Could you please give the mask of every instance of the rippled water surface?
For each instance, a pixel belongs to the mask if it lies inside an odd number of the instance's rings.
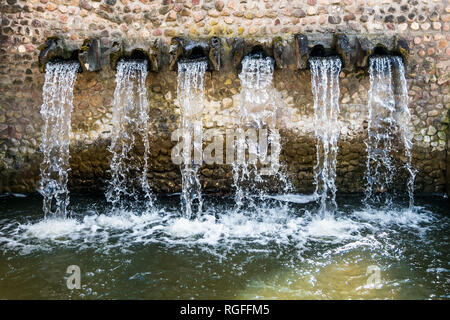
[[[187,220],[180,215],[179,194],[159,199],[153,212],[142,215],[138,208],[132,212],[112,212],[103,198],[99,198],[73,195],[70,218],[65,220],[43,219],[40,197],[0,197],[0,299],[66,299],[244,299],[450,299],[449,233],[450,221],[448,200],[438,196],[417,198],[415,211],[408,210],[406,201],[389,210],[370,210],[363,208],[360,197],[339,195],[337,199],[339,210],[334,214],[317,215],[318,207],[311,196],[300,195],[274,196],[263,200],[255,207],[235,210],[232,198],[206,197],[204,206],[208,212],[196,220]],[[69,290],[66,285],[68,265],[78,265],[81,270],[81,290]],[[380,282],[369,281],[379,274]]]

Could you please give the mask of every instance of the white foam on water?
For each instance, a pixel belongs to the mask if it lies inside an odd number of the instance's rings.
[[[231,245],[245,242],[252,243],[266,244],[270,242],[289,243],[287,237],[293,235],[298,228],[298,225],[294,223],[295,217],[290,222],[287,216],[268,216],[258,219],[248,213],[236,212],[231,212],[216,219],[215,215],[206,215],[199,219],[193,220],[182,218],[171,221],[165,231],[169,237],[182,238],[182,243],[206,243],[210,245],[227,244]],[[171,242],[176,241],[181,239],[172,239]]]
[[[204,217],[200,220],[198,219],[194,220],[190,220],[185,218],[181,218],[177,219],[165,229],[167,233],[176,237],[184,238],[191,237],[208,233],[215,224],[215,217],[209,215]]]
[[[412,209],[406,208],[400,208],[396,210],[392,209],[371,209],[357,210],[353,212],[353,216],[360,220],[368,222],[373,222],[385,226],[390,225],[405,226],[409,228],[415,228],[417,229],[425,227],[425,225],[430,225],[435,219],[432,214],[428,211],[416,206]]]
[[[90,230],[90,231],[94,232],[98,230],[104,230],[110,232],[122,232],[126,231],[138,235],[155,222],[157,223],[161,221],[160,216],[156,213],[135,214],[132,212],[125,211],[120,214],[110,215],[103,214],[84,217],[82,223],[84,231]]]
[[[65,219],[48,218],[41,221],[21,224],[13,220],[4,219],[0,229],[0,249],[17,251],[22,254],[38,251],[46,251],[66,246],[82,250],[88,248],[104,253],[112,249],[125,250],[133,250],[133,246],[154,243],[185,248],[194,247],[219,255],[228,250],[242,250],[248,252],[254,250],[279,252],[283,248],[293,249],[300,253],[317,243],[332,245],[324,254],[334,254],[362,247],[375,249],[383,254],[401,256],[401,250],[396,250],[394,242],[399,240],[389,238],[395,234],[389,231],[398,226],[412,230],[412,234],[421,235],[416,231],[419,227],[425,231],[436,221],[433,213],[417,206],[414,211],[405,210],[377,211],[357,210],[347,214],[340,212],[330,213],[323,216],[307,210],[288,206],[280,206],[275,203],[270,205],[266,203],[257,210],[238,211],[231,205],[213,207],[196,219],[189,219],[180,216],[177,208],[172,209],[164,208],[143,214],[129,211],[115,211],[115,214],[97,214],[91,211],[79,216]]]
[[[76,235],[83,229],[83,225],[75,219],[68,219],[48,218],[34,224],[26,224],[20,226],[26,236],[33,237],[42,240],[46,239],[49,240],[57,240],[64,237],[68,237],[72,238]]]
[[[326,215],[323,217],[314,217],[311,221],[306,227],[304,233],[304,237],[309,237],[315,239],[321,239],[322,241],[335,242],[341,242],[345,240],[352,239],[357,239],[361,236],[359,231],[364,225],[352,220],[344,218],[336,218],[330,215]]]

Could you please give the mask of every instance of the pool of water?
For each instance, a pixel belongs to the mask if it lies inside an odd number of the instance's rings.
[[[261,200],[251,207],[235,210],[232,198],[207,197],[204,204],[205,214],[194,221],[185,219],[180,212],[179,195],[159,198],[154,210],[144,213],[137,209],[113,212],[102,197],[72,195],[71,217],[67,219],[43,219],[40,196],[35,195],[26,197],[0,197],[0,299],[278,299],[450,299],[449,232],[450,220],[448,199],[438,196],[418,197],[414,211],[407,209],[404,202],[400,202],[388,209],[368,209],[361,205],[361,198],[356,195],[338,195],[339,212],[322,215],[317,214],[318,207],[311,196],[299,195],[275,196]],[[68,290],[66,283],[69,276],[66,268],[71,265],[78,265],[81,271],[81,289]]]

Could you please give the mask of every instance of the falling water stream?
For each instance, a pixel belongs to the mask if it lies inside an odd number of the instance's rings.
[[[78,62],[56,62],[46,64],[45,82],[43,88],[43,103],[40,111],[44,121],[42,129],[42,141],[40,147],[43,154],[43,159],[40,168],[41,174],[40,189],[43,196],[43,210],[45,216],[66,217],[69,203],[69,192],[67,186],[68,181],[69,161],[70,156],[69,149],[71,126],[71,114],[73,107],[73,88],[76,78],[79,66]]]
[[[281,100],[272,84],[274,66],[274,62],[272,58],[264,56],[260,53],[245,56],[242,62],[242,70],[239,76],[241,81],[240,104],[240,121],[234,144],[236,155],[232,162],[233,176],[233,185],[235,189],[235,201],[237,211],[244,206],[255,207],[256,198],[262,199],[267,195],[261,184],[265,181],[265,177],[270,176],[278,179],[282,192],[288,192],[291,187],[289,180],[280,170],[279,157],[281,150],[280,136],[276,126],[277,111]],[[248,157],[244,154],[248,148]]]
[[[182,133],[184,144],[182,156],[183,160],[181,165],[182,183],[182,187],[181,202],[185,216],[189,218],[194,215],[198,216],[202,211],[202,202],[201,185],[199,180],[198,171],[202,161],[202,122],[204,90],[204,79],[207,66],[207,61],[198,61],[178,62],[178,82],[177,93],[181,111],[181,120],[180,127]]]
[[[272,84],[274,68],[274,63],[273,59],[269,57],[265,57],[261,54],[254,54],[245,56],[242,62],[242,69],[239,77],[241,82],[240,101],[240,106],[241,124],[258,128],[265,126],[274,128],[276,124],[276,116],[277,102],[275,98]]]
[[[312,87],[314,98],[314,129],[316,140],[316,164],[314,168],[314,178],[316,186],[315,194],[320,204],[319,212],[323,215],[326,212],[333,212],[337,209],[336,198],[336,170],[338,146],[337,143],[340,131],[338,119],[339,113],[339,98],[340,94],[339,85],[339,76],[341,68],[341,60],[337,57],[323,57],[319,58],[311,58],[310,63]]]
[[[394,182],[399,166],[394,153],[403,151],[405,160],[403,166],[408,176],[406,185],[409,197],[409,206],[412,210],[414,203],[414,186],[415,172],[411,163],[412,136],[409,125],[411,119],[408,107],[408,94],[404,66],[401,58],[394,56],[379,56],[370,58],[370,86],[368,104],[368,137],[366,141],[367,156],[365,177],[366,181],[366,187],[364,203],[368,205],[391,205],[394,191]]]
[[[109,150],[112,154],[110,165],[111,176],[105,196],[115,209],[121,209],[143,205],[147,212],[153,205],[153,198],[147,175],[148,171],[149,143],[149,109],[145,83],[147,76],[147,60],[132,60],[128,61],[122,60],[117,64],[116,83],[116,88],[114,93],[112,127],[112,139]]]

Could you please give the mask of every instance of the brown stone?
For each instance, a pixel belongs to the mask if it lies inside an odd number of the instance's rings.
[[[181,16],[187,17],[191,15],[191,11],[189,9],[183,8],[183,9],[180,13]]]
[[[329,23],[334,24],[339,24],[341,22],[341,18],[338,16],[329,16],[328,19]]]
[[[293,11],[293,16],[297,18],[301,18],[306,17],[306,15],[305,11],[304,11],[301,9],[297,9]]]
[[[37,19],[33,19],[31,24],[34,28],[38,28],[42,26],[42,23]]]
[[[175,12],[180,12],[183,8],[184,7],[182,3],[176,3],[173,9]]]
[[[224,2],[220,0],[214,2],[216,3],[214,4],[217,11],[221,12],[223,10],[224,6]]]
[[[175,29],[165,29],[164,31],[164,35],[168,37],[173,37],[177,35],[177,33]]]
[[[219,17],[219,13],[218,11],[213,9],[214,10],[209,10],[208,12],[208,16],[214,17],[215,18]]]
[[[102,103],[102,96],[100,95],[94,94],[96,95],[92,95],[89,99],[89,102],[90,106],[95,107],[99,107]]]
[[[228,24],[232,24],[234,21],[235,20],[231,17],[225,17],[224,20],[224,22]]]
[[[356,18],[354,14],[352,12],[351,14],[345,15],[343,19],[345,21],[355,20]]]
[[[92,7],[87,0],[80,0],[80,7],[86,10],[91,10],[92,8]]]
[[[203,20],[204,18],[204,14],[201,12],[195,12],[193,15],[194,21],[198,23],[199,22]]]
[[[67,23],[69,16],[64,14],[62,15],[60,15],[59,20],[61,23]]]
[[[230,1],[229,1],[227,5],[228,8],[232,10],[236,10],[237,6],[236,8],[236,1],[234,0]]]
[[[177,17],[177,12],[175,11],[171,11],[167,16],[166,21],[176,21]]]

